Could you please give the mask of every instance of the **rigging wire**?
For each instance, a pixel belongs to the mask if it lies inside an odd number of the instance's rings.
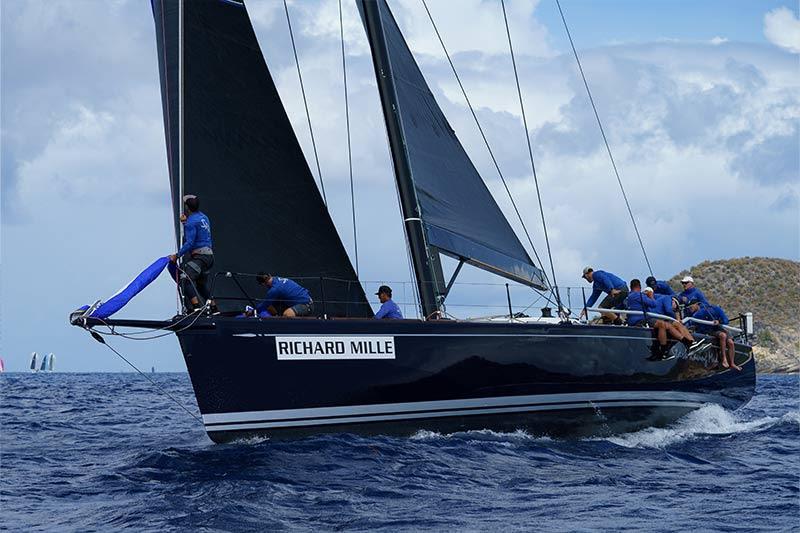
[[[137,372],[144,377],[162,394],[170,399],[197,421],[203,423],[202,419],[192,412],[171,394],[138,368],[118,351],[111,346],[98,334],[90,329],[90,332],[97,341],[104,345],[130,366]]]
[[[359,262],[357,232],[354,187],[353,169],[351,143],[351,136],[348,91],[345,44],[343,28],[342,0],[338,0],[340,31],[343,77],[345,112],[347,136],[347,144],[349,175],[351,203],[351,209],[353,230],[355,265],[356,276],[359,277]]]
[[[604,142],[617,180],[630,216],[637,238],[651,276],[654,275],[652,267],[644,247],[643,241],[629,202],[608,141],[591,92],[575,46],[563,11],[559,0],[555,0],[564,26],[586,90],[590,102]]]
[[[543,264],[534,245],[520,212],[497,161],[474,109],[458,74],[429,9],[426,0],[421,0],[424,7],[449,64],[477,126],[492,161],[507,193],[529,243],[539,264]],[[549,285],[547,273],[542,271]]]
[[[327,200],[316,144],[314,135],[302,76],[290,18],[288,7],[287,0],[283,0],[287,22],[295,61],[303,100],[314,154],[315,161],[319,178],[324,203],[327,208]]]
[[[536,190],[537,197],[547,252],[550,264],[554,290],[556,299],[558,303],[558,312],[560,315],[562,306],[555,273],[552,253],[548,233],[540,190],[534,159],[529,131],[526,116],[515,57],[507,16],[504,0],[501,0],[501,4],[514,75],[525,134],[531,167]]]

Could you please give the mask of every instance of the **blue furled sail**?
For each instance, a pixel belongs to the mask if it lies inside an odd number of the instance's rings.
[[[385,0],[362,0],[359,4],[363,18],[366,9],[375,14],[370,20],[364,19],[374,56],[386,59],[376,69],[381,97],[391,105],[383,105],[386,121],[398,130],[400,141],[392,146],[396,173],[401,171],[408,176],[398,176],[398,181],[410,179],[413,187],[418,219],[423,226],[427,246],[477,267],[527,285],[543,289],[549,286],[542,271],[531,259],[489,191],[440,108],[412,54]],[[381,84],[383,78],[390,80],[392,84]]]
[[[168,257],[161,257],[155,261],[131,281],[91,313],[90,317],[103,319],[107,318],[118,311],[123,307],[135,296],[156,279],[167,266],[170,261]]]

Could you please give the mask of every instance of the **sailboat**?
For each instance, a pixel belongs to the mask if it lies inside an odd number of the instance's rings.
[[[45,355],[42,357],[40,369],[39,370],[43,372],[47,370],[48,355]]]
[[[52,372],[53,370],[54,372],[54,367],[55,355],[51,352],[48,356],[48,371]]]
[[[38,356],[37,352],[32,352],[32,356],[31,360],[30,367],[31,372],[36,372],[37,370],[37,360]]]
[[[667,424],[709,402],[734,410],[749,401],[754,392],[755,368],[751,347],[742,339],[736,345],[736,361],[743,369],[740,373],[715,367],[715,357],[699,357],[684,350],[665,360],[653,359],[654,337],[650,329],[583,323],[567,316],[478,321],[443,319],[443,306],[462,265],[469,265],[538,291],[554,290],[542,269],[531,258],[490,193],[436,101],[385,0],[356,0],[371,50],[422,319],[376,320],[295,134],[259,46],[243,0],[152,0],[176,242],[181,243],[182,196],[189,193],[198,195],[213,224],[215,265],[210,282],[220,314],[186,313],[170,320],[98,319],[86,313],[72,317],[73,324],[95,331],[101,327],[173,330],[179,341],[206,431],[215,443],[255,435],[285,438],[328,432],[411,434],[419,430],[449,432],[475,429],[518,430],[555,435],[586,435]],[[264,269],[302,281],[312,294],[318,316],[307,318],[236,318],[237,314],[260,293],[251,274]],[[448,281],[443,274],[442,256],[455,259],[459,264]]]

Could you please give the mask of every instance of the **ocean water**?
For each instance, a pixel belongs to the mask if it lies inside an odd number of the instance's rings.
[[[403,530],[646,530],[650,531],[721,530],[800,530],[800,411],[797,376],[760,376],[756,398],[746,407],[733,413],[708,405],[665,429],[649,429],[610,438],[565,441],[531,436],[523,432],[504,434],[480,431],[444,435],[421,432],[410,438],[329,435],[291,442],[260,440],[223,445],[213,445],[197,422],[157,392],[138,374],[0,374],[0,530],[140,531]],[[197,411],[187,374],[157,374],[152,377],[187,406]]]

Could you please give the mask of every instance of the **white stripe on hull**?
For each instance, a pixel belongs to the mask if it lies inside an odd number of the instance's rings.
[[[590,401],[549,405],[540,405],[452,411],[436,411],[373,416],[343,417],[328,419],[287,420],[271,422],[240,423],[206,426],[206,430],[212,432],[262,429],[277,429],[281,428],[347,424],[419,419],[514,413],[552,411],[607,407],[681,407],[695,409],[703,406],[705,402],[681,401],[643,401],[603,402],[594,402]]]
[[[318,424],[323,418],[325,423],[336,423],[332,419],[353,418],[357,420],[367,420],[374,417],[413,418],[441,416],[451,416],[455,413],[464,414],[481,412],[494,409],[523,411],[527,410],[560,409],[567,405],[583,407],[594,405],[620,405],[624,400],[638,405],[644,402],[669,402],[702,404],[713,400],[706,394],[673,391],[607,391],[605,392],[571,393],[463,399],[459,400],[428,401],[399,403],[259,411],[203,414],[203,422],[211,429],[223,424],[263,423],[276,424],[287,423]],[[301,420],[297,419],[318,419],[314,420]]]

